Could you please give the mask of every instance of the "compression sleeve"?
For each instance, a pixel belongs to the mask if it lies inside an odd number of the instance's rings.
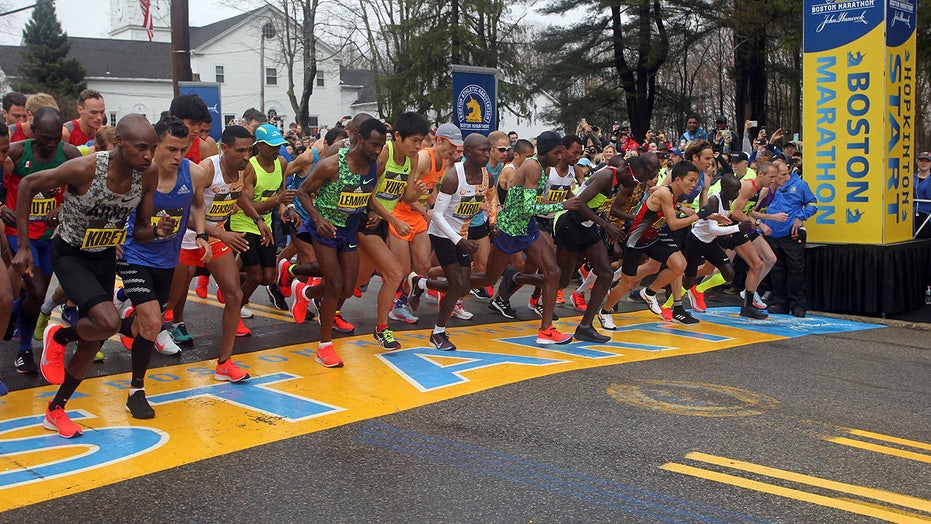
[[[437,195],[432,215],[432,221],[449,240],[454,244],[458,244],[462,237],[446,220],[446,212],[451,202],[452,195],[439,191]]]
[[[524,188],[523,193],[523,205],[525,212],[529,215],[538,215],[556,212],[564,209],[562,203],[538,204],[536,203],[537,193],[536,189],[530,188]]]

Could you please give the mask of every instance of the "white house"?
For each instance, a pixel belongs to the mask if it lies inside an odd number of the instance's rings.
[[[151,43],[143,24],[138,0],[111,0],[111,39],[69,37],[71,44],[70,56],[78,58],[86,68],[86,80],[88,87],[103,93],[111,123],[130,112],[145,114],[150,121],[157,120],[161,112],[168,109],[172,96],[168,2],[152,2],[154,29]],[[263,27],[281,17],[278,12],[267,5],[252,11],[205,26],[196,26],[196,21],[190,22],[191,64],[195,80],[220,83],[222,115],[213,115],[225,123],[250,108],[274,110],[285,125],[295,118],[287,95],[287,74],[283,64],[279,42],[276,37],[263,38]],[[360,111],[354,104],[371,89],[371,73],[343,68],[336,50],[318,39],[318,72],[310,104],[311,125],[331,125],[342,117]],[[0,68],[7,79],[16,79],[21,58],[19,46],[0,46]],[[303,84],[301,67],[295,64],[295,86]]]

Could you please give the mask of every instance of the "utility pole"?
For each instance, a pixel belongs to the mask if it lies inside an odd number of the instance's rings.
[[[174,96],[179,96],[179,82],[191,81],[193,76],[191,68],[190,47],[189,10],[188,0],[171,0],[170,12],[171,26],[171,59],[172,81]]]

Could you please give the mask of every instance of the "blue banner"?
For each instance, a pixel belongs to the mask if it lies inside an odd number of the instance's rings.
[[[859,40],[885,22],[885,7],[884,0],[804,0],[804,52],[809,53],[826,51],[839,48]],[[860,50],[876,50],[876,48],[864,48]]]
[[[453,84],[454,122],[461,131],[464,137],[471,133],[480,133],[487,136],[490,132],[497,129],[496,70],[487,68],[482,68],[454,65],[452,70]]]
[[[179,91],[181,95],[192,94],[196,94],[205,102],[212,117],[212,123],[209,135],[219,144],[224,124],[222,117],[220,90],[220,84],[209,82],[179,82]]]

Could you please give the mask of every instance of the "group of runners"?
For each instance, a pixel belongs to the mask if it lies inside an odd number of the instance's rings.
[[[690,142],[678,163],[663,163],[654,152],[632,157],[615,156],[585,175],[574,167],[583,154],[583,138],[544,131],[533,142],[497,132],[466,135],[448,122],[433,130],[418,113],[403,113],[391,127],[367,114],[358,114],[344,127],[336,127],[291,162],[279,153],[286,140],[260,113],[244,115],[243,124],[226,126],[218,145],[206,135],[212,118],[205,104],[194,95],[179,96],[154,127],[141,115],[127,115],[102,139],[103,100],[97,92],[82,93],[80,118],[63,126],[55,104],[28,110],[24,122],[12,126],[26,137],[9,145],[10,128],[0,127],[0,155],[4,156],[5,205],[0,213],[8,229],[1,245],[11,278],[0,280],[0,323],[9,319],[8,335],[19,330],[20,346],[15,365],[21,373],[40,373],[59,389],[48,406],[44,425],[67,438],[82,433],[63,410],[90,368],[104,340],[118,333],[132,356],[132,377],[126,408],[135,419],[155,416],[145,396],[144,379],[153,351],[171,355],[194,343],[184,321],[185,300],[192,280],[197,277],[196,294],[205,297],[209,274],[225,307],[214,378],[239,383],[250,376],[232,360],[235,337],[248,335],[249,301],[261,286],[274,306],[289,310],[296,323],[315,317],[321,328],[315,361],[328,368],[344,365],[333,343],[333,330],[350,334],[356,328],[340,313],[344,302],[360,295],[377,276],[375,339],[386,352],[401,348],[388,321],[415,323],[422,299],[429,293],[439,302],[429,343],[441,351],[457,349],[446,326],[451,317],[471,319],[461,300],[470,293],[489,298],[488,307],[510,319],[516,316],[510,300],[522,285],[534,286],[527,306],[541,318],[536,340],[540,345],[610,341],[600,330],[615,330],[611,307],[649,276],[639,295],[655,315],[687,325],[699,322],[682,305],[686,295],[695,311],[704,311],[703,291],[734,278],[733,251],[749,265],[741,315],[753,319],[767,318],[756,288],[775,258],[759,231],[787,217],[765,213],[786,164],[762,162],[751,178],[737,155],[734,174],[715,177],[711,142]],[[582,316],[572,335],[554,328],[557,297],[578,273],[582,280],[569,299]],[[280,253],[272,238],[273,213],[291,238]],[[77,307],[58,322],[48,322],[53,307]],[[98,135],[89,154],[71,144]],[[38,366],[32,351],[32,339],[43,341]],[[76,342],[74,355],[66,362],[66,345]],[[656,298],[666,288],[667,305]]]

